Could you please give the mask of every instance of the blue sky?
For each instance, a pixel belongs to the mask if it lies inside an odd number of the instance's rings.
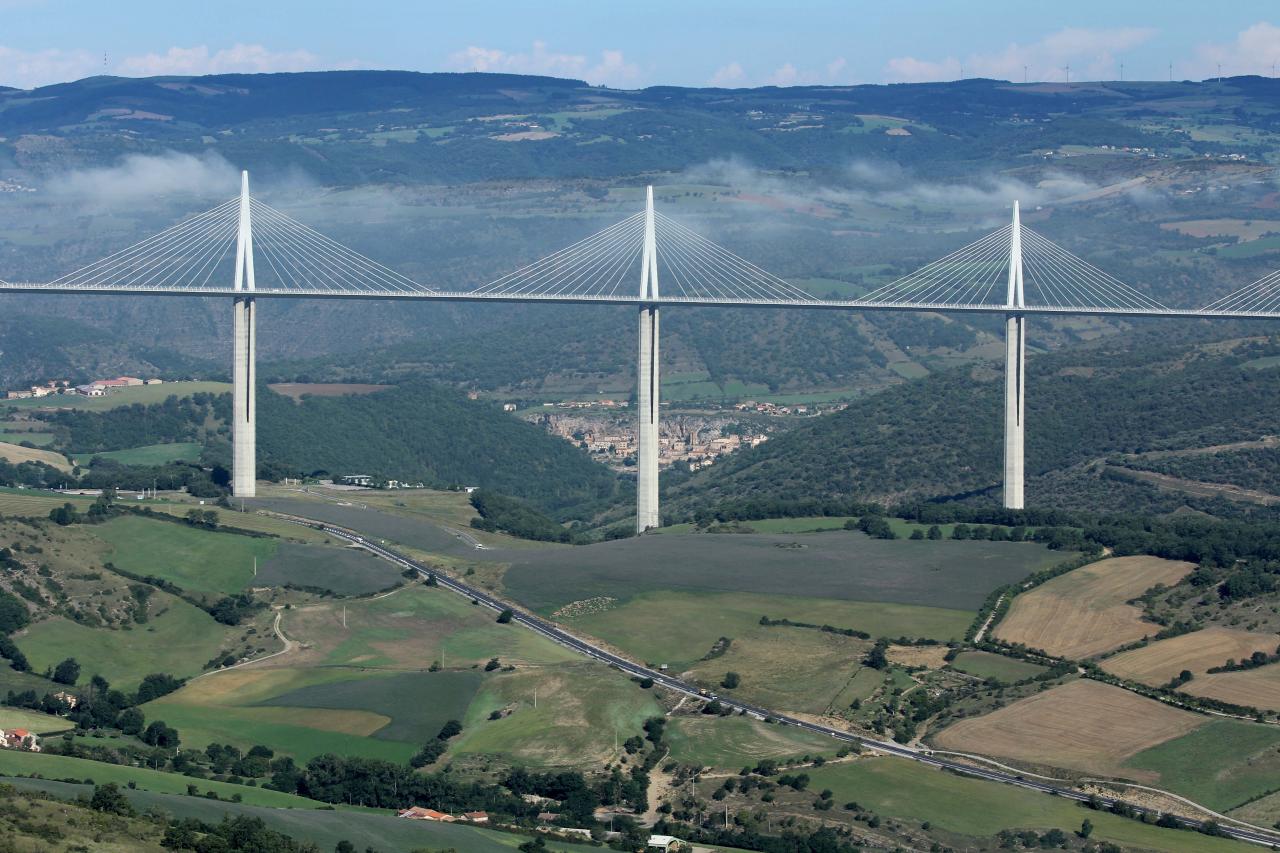
[[[989,76],[1030,80],[1063,80],[1103,79],[1134,79],[1167,79],[1171,63],[1175,77],[1198,79],[1217,74],[1269,73],[1280,58],[1280,6],[1273,0],[1231,0],[1213,3],[1179,0],[1076,0],[1061,2],[986,0],[792,0],[682,0],[623,2],[576,0],[364,0],[355,3],[330,0],[221,0],[215,4],[185,0],[0,0],[0,84],[29,87],[105,73],[133,76],[354,68],[390,68],[423,71],[483,70],[549,74],[626,88],[661,84],[734,86],[903,82]]]

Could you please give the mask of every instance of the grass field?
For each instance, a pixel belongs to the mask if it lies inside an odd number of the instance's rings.
[[[322,805],[315,801],[294,795],[265,789],[207,780],[198,780],[176,774],[128,766],[110,764],[63,756],[14,750],[0,750],[0,775],[37,775],[54,779],[68,778],[91,779],[97,784],[114,782],[124,788],[131,781],[139,788],[156,792],[185,795],[188,784],[195,784],[201,793],[213,790],[221,797],[229,799],[232,794],[240,793],[245,803],[280,808],[312,809]]]
[[[1165,742],[1131,756],[1125,766],[1158,774],[1160,786],[1172,790],[1218,811],[1225,811],[1280,787],[1280,731],[1273,727],[1232,720],[1215,720],[1182,736]]]
[[[29,627],[13,638],[37,672],[72,656],[82,665],[82,678],[86,683],[93,674],[100,674],[118,688],[131,690],[149,673],[166,673],[186,677],[200,673],[204,664],[220,651],[229,631],[244,631],[243,627],[230,629],[216,622],[205,612],[182,600],[157,590],[151,597],[151,616],[147,622],[125,630],[96,629],[59,617],[48,618]]]
[[[1087,816],[1095,826],[1091,841],[1107,841],[1132,849],[1164,851],[1171,853],[1227,853],[1251,849],[1247,844],[1175,830],[1161,829],[1102,812],[1087,811],[1060,798],[938,771],[913,762],[887,757],[835,763],[805,771],[811,776],[810,790],[830,788],[837,803],[855,801],[878,814],[914,822],[927,821],[944,830],[968,836],[989,837],[1006,828],[1034,828],[1041,831],[1053,828],[1074,831]]]
[[[298,400],[307,395],[325,397],[372,394],[393,387],[389,385],[346,383],[274,383],[267,386],[276,393]]]
[[[1079,679],[1013,703],[985,715],[955,722],[931,738],[941,748],[977,753],[1088,772],[1134,776],[1133,771],[1120,767],[1124,761],[1142,751],[1186,734],[1205,724],[1207,718],[1138,696],[1130,691],[1086,679]],[[1145,774],[1144,780],[1154,780],[1154,774]]]
[[[1210,697],[1242,706],[1271,710],[1280,710],[1280,663],[1245,671],[1199,675],[1191,682],[1180,689],[1193,695]]]
[[[641,593],[663,590],[758,593],[771,596],[803,594],[809,597],[893,603],[977,610],[991,589],[1063,560],[1064,556],[1037,544],[1000,542],[876,540],[854,531],[839,530],[817,534],[662,535],[640,537],[573,548],[489,556],[513,563],[503,578],[507,591],[532,609],[548,613],[572,601],[599,596],[612,596],[623,602]]]
[[[868,641],[802,628],[757,626],[752,630],[734,637],[728,651],[721,656],[694,664],[688,672],[691,677],[717,691],[772,709],[819,714],[846,707],[855,699],[865,699],[873,687],[851,686],[861,667],[861,659],[872,644]],[[718,684],[727,671],[738,672],[742,678],[740,686],[732,690],[722,690]]]
[[[1122,653],[1101,662],[1103,669],[1121,677],[1156,686],[1167,683],[1184,669],[1192,672],[1199,680],[1209,668],[1223,665],[1229,658],[1238,661],[1247,659],[1257,650],[1268,654],[1275,653],[1278,640],[1275,634],[1264,634],[1219,627],[1210,627],[1201,630],[1152,643],[1144,647]]]
[[[102,411],[137,403],[146,404],[162,402],[170,396],[188,397],[198,393],[211,393],[215,394],[230,393],[231,387],[230,383],[195,381],[186,381],[122,388],[101,397],[85,397],[78,395],[59,395],[51,397],[0,401],[0,406],[25,409],[38,408],[66,408],[90,411]]]
[[[387,588],[403,580],[400,572],[391,564],[361,549],[336,545],[328,547],[312,544],[280,543],[274,553],[258,566],[258,573],[252,580],[252,586],[280,586],[291,585],[326,589],[340,595],[367,595]]]
[[[74,724],[62,717],[38,712],[6,707],[0,709],[0,729],[6,729],[22,728],[40,735],[64,731],[73,728]]]
[[[72,467],[62,454],[47,450],[36,448],[27,448],[15,443],[0,442],[0,459],[15,464],[30,462],[42,463],[63,472],[69,473]]]
[[[899,636],[904,634],[943,640],[961,637],[974,616],[970,611],[887,603],[878,603],[750,593],[709,593],[672,591],[640,594],[620,606],[563,620],[567,625],[610,642],[654,664],[664,663],[682,668],[696,663],[720,637],[742,638],[758,631],[761,616],[862,630],[874,636]],[[772,628],[777,631],[802,629]]]
[[[1230,811],[1230,815],[1244,821],[1265,826],[1280,822],[1280,791],[1260,797]]]
[[[666,729],[671,759],[679,762],[732,770],[754,764],[762,759],[793,760],[809,755],[831,758],[841,746],[829,738],[799,730],[794,727],[768,724],[750,718],[738,717],[704,717],[676,717],[671,719]]]
[[[202,447],[199,443],[187,443],[160,444],[92,454],[96,458],[106,458],[126,465],[155,466],[177,461],[191,462],[198,461]]]
[[[255,557],[261,565],[274,555],[278,544],[275,540],[206,530],[187,525],[129,515],[115,519],[94,528],[94,534],[112,546],[109,560],[119,567],[137,574],[158,576],[174,583],[186,590],[195,592],[229,594],[239,592],[252,582]]]
[[[512,853],[529,837],[455,824],[403,820],[389,813],[373,813],[348,809],[329,810],[307,800],[305,806],[279,808],[210,800],[205,798],[125,788],[123,793],[139,812],[155,811],[178,818],[191,818],[215,825],[225,817],[245,816],[260,819],[271,828],[301,842],[311,842],[324,851],[334,850],[340,841],[353,841],[370,849],[386,851],[431,850],[453,850],[459,853]],[[0,780],[27,790],[44,791],[65,800],[91,796],[92,790],[86,786],[47,780],[5,778]],[[591,853],[599,849],[546,839],[547,850],[556,853]],[[204,789],[204,783],[197,782],[197,787]]]
[[[980,651],[967,651],[960,653],[952,663],[954,669],[985,679],[991,678],[1008,683],[1035,676],[1047,671],[1045,667],[996,654]]]
[[[1194,568],[1193,564],[1143,556],[1108,559],[1088,565],[1058,577],[1014,598],[1008,613],[996,628],[995,634],[999,639],[1073,659],[1083,658],[1102,653],[1155,633],[1159,627],[1143,620],[1141,608],[1125,603],[1157,584],[1173,585]]]
[[[40,447],[44,447],[53,442],[55,437],[52,433],[44,432],[33,432],[22,430],[16,430],[0,429],[0,441],[13,444],[20,444],[25,441]],[[11,422],[0,423],[1,427]]]
[[[464,721],[464,731],[449,751],[451,756],[484,754],[514,763],[544,767],[600,767],[623,754],[614,745],[642,732],[643,721],[664,712],[651,690],[643,690],[624,676],[592,661],[518,670],[485,680]],[[506,710],[510,714],[496,721],[487,720],[491,711]]]

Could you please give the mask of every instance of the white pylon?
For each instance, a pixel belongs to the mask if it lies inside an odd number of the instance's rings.
[[[253,295],[237,295],[233,303],[233,355],[232,492],[235,497],[253,497],[256,493],[256,434],[255,305]],[[242,176],[234,285],[234,291],[250,294],[255,290],[253,243],[248,171],[243,171]]]
[[[1025,433],[1025,356],[1026,318],[1018,309],[1025,308],[1019,205],[1016,199],[1013,204],[1013,212],[1006,306],[1011,309],[1006,316],[1004,471],[1003,502],[1006,509],[1024,509],[1025,472],[1024,467]]]
[[[638,534],[661,525],[658,490],[659,409],[660,393],[659,370],[659,310],[656,304],[646,304],[639,307],[639,341],[637,383],[637,510],[636,527]],[[643,244],[640,295],[642,300],[656,300],[659,295],[653,198],[653,188],[649,185],[646,192],[645,227]]]

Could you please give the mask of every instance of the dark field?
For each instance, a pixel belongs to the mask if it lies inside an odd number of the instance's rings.
[[[479,551],[438,525],[421,520],[395,515],[371,508],[361,509],[358,492],[353,494],[349,507],[328,501],[288,498],[264,498],[245,501],[248,506],[315,519],[359,531],[369,536],[394,541],[426,551],[443,555],[474,558],[491,552]]]
[[[257,574],[252,583],[256,586],[284,586],[288,584],[326,589],[340,595],[364,595],[379,591],[396,584],[401,578],[399,571],[392,565],[361,549],[290,543],[281,543],[272,557],[259,566]]]
[[[448,719],[462,720],[484,677],[480,671],[421,672],[321,684],[298,689],[258,702],[260,706],[369,711],[391,717],[391,722],[371,735],[375,739],[417,744],[434,737]]]
[[[507,590],[526,606],[548,613],[568,602],[609,595],[623,602],[640,593],[660,590],[727,591],[859,601],[885,602],[976,610],[991,590],[1071,556],[1036,544],[1003,542],[878,540],[857,532],[843,530],[801,535],[779,534],[670,535],[648,536],[568,549],[520,552],[485,552],[488,558],[512,562],[503,580]]]

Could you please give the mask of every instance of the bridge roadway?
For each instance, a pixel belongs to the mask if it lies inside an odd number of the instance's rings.
[[[727,297],[664,295],[655,300],[627,294],[490,293],[477,291],[332,289],[282,288],[260,288],[249,291],[238,291],[231,288],[188,288],[172,286],[17,283],[0,281],[0,293],[28,293],[127,296],[231,297],[413,301],[578,304],[633,306],[657,306],[763,308],[977,313],[1052,316],[1100,316],[1202,319],[1280,319],[1280,295],[1275,310],[1231,311],[1197,309],[1030,305],[1013,309],[1006,305],[983,303],[908,302],[814,299],[754,299]]]
[[[513,620],[540,635],[585,656],[607,664],[635,677],[652,679],[654,683],[674,692],[695,698],[710,698],[695,686],[667,673],[638,664],[567,632],[552,623],[522,611],[516,606],[463,582],[431,570],[410,558],[365,537],[356,531],[304,518],[276,513],[280,518],[318,528],[330,535],[364,548],[402,568],[414,570],[425,577],[433,574],[440,586],[467,597],[496,612],[511,609]],[[817,734],[960,774],[1040,792],[1079,802],[1089,802],[1090,796],[1073,789],[1049,784],[1002,771],[976,767],[938,757],[928,750],[909,747],[892,741],[883,741],[856,735],[836,728],[806,721],[732,698],[710,694],[724,706],[761,720],[770,719]],[[1265,833],[1220,822],[1221,830],[1230,838],[1271,847],[1280,846],[1280,833]],[[1206,822],[1174,816],[1180,827],[1198,831]],[[1128,804],[1137,814],[1160,815],[1158,810]],[[1107,808],[1122,800],[1102,795],[1099,800]]]

